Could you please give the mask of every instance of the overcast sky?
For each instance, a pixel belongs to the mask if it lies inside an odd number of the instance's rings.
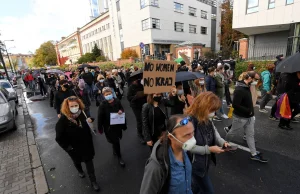
[[[18,53],[27,54],[30,52],[34,52],[44,42],[51,40],[60,40],[62,36],[66,36],[74,32],[77,28],[82,26],[89,21],[90,11],[89,0],[0,0],[0,40],[14,40],[14,42],[5,42],[10,53]]]

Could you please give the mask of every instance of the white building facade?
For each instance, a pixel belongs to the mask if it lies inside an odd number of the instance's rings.
[[[249,45],[248,58],[260,58],[273,59],[278,54],[291,55],[298,49],[300,32],[300,0],[238,0],[234,1],[233,10],[233,28],[245,34],[249,35]]]
[[[185,41],[199,42],[215,51],[219,50],[220,48],[217,37],[220,32],[220,24],[221,16],[219,7],[216,3],[216,1],[204,0],[177,0],[173,1],[161,0],[109,0],[109,10],[114,17],[113,18],[115,34],[119,36],[115,39],[120,45],[122,51],[125,48],[131,48],[136,50],[139,54],[143,53],[146,55],[164,55],[167,53],[174,52],[174,46]],[[141,42],[146,46],[141,50],[139,46]]]

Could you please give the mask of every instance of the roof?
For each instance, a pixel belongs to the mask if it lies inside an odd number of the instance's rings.
[[[176,47],[187,46],[205,46],[205,44],[200,43],[202,42],[194,41],[186,41],[177,45],[176,46]]]

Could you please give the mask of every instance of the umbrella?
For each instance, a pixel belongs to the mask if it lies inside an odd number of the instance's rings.
[[[96,68],[96,66],[92,66],[88,64],[83,64],[79,66],[78,65],[78,69],[84,69],[86,67],[92,69]]]
[[[46,73],[55,74],[64,74],[61,70],[55,69],[49,69],[51,70],[47,70]]]
[[[185,71],[180,71],[182,72],[177,72],[176,75],[176,81],[174,82],[179,82],[193,80],[198,79],[198,77],[193,72]]]
[[[205,78],[205,75],[203,73],[197,72],[191,72],[198,77],[197,78],[197,79],[201,78]]]
[[[276,66],[276,72],[287,73],[289,73],[300,72],[300,53],[299,51],[293,55],[286,58],[282,61]]]
[[[180,58],[175,59],[174,61],[179,64],[181,61],[184,61],[184,59],[180,57]]]
[[[137,76],[141,74],[143,74],[143,69],[140,69],[136,71],[131,73],[130,78]]]

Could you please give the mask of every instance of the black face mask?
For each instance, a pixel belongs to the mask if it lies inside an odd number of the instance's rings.
[[[156,96],[152,98],[154,99],[153,100],[157,102],[160,102],[162,100],[162,96]]]
[[[64,86],[64,88],[68,89],[70,87],[68,86],[70,85],[66,84],[62,86]]]

